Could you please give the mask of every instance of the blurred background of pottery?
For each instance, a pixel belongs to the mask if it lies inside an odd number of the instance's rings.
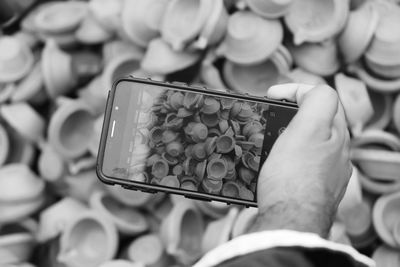
[[[101,184],[96,176],[95,165],[107,93],[114,81],[121,76],[133,75],[161,80],[202,84],[217,90],[229,90],[262,96],[272,84],[291,82],[314,84],[329,84],[336,89],[343,104],[352,138],[351,153],[354,171],[331,232],[330,240],[350,245],[375,259],[378,267],[397,266],[400,251],[400,1],[384,0],[238,0],[73,0],[69,1],[15,0],[2,10],[0,42],[0,265],[31,266],[67,266],[136,267],[189,266],[205,253],[220,244],[248,232],[257,215],[257,209],[232,206],[221,203],[189,200],[179,196],[145,193]],[[155,169],[162,183],[175,183],[174,176],[163,177],[165,160],[159,157]],[[213,106],[210,101],[208,123],[224,129],[224,121],[212,116]],[[198,182],[188,177],[184,184],[190,189]],[[236,192],[239,188],[233,183],[221,190]],[[223,150],[223,138],[214,137],[216,146]],[[198,164],[196,173],[203,173],[207,165]],[[174,144],[168,152],[180,151],[179,144]],[[155,131],[151,131],[150,138],[163,138]],[[199,157],[202,152],[197,146],[192,152]],[[223,174],[229,175],[228,167],[222,164]],[[206,180],[201,186],[211,187]],[[224,149],[234,149],[227,144]]]

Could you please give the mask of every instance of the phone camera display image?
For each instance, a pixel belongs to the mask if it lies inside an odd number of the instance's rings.
[[[272,146],[273,142],[287,125],[276,125],[277,107],[262,101],[248,100],[226,95],[212,95],[208,91],[200,92],[187,91],[180,89],[140,84],[130,88],[116,90],[112,117],[119,121],[109,129],[110,137],[107,141],[103,170],[105,175],[138,183],[182,190],[188,192],[196,192],[233,199],[255,202],[257,180],[260,168]],[[295,113],[291,112],[289,118]]]

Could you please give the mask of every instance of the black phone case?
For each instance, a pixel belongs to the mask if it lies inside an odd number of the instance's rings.
[[[200,85],[188,84],[180,82],[166,82],[156,81],[149,78],[146,79],[133,77],[131,77],[119,79],[113,85],[112,89],[108,92],[108,96],[107,100],[101,137],[96,166],[97,177],[104,183],[110,185],[121,185],[123,188],[131,190],[137,190],[148,193],[153,193],[162,192],[182,195],[185,197],[198,200],[209,201],[217,201],[224,202],[228,204],[236,204],[243,205],[247,207],[252,206],[257,208],[257,202],[240,199],[231,198],[223,196],[215,195],[176,188],[159,186],[159,185],[146,184],[107,176],[102,172],[102,165],[105,149],[108,130],[115,93],[118,83],[122,81],[128,81],[150,85],[168,87],[172,89],[177,89],[192,92],[205,93],[217,96],[223,96],[233,97],[241,100],[260,101],[269,104],[295,109],[299,108],[296,104],[291,102],[271,100],[271,99],[247,95],[234,92],[225,92],[208,89],[207,87]]]

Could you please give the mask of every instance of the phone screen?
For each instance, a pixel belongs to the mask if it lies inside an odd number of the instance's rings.
[[[241,99],[221,93],[214,95],[210,92],[194,92],[171,87],[128,81],[124,80],[118,83],[115,92],[105,146],[102,170],[106,176],[135,182],[141,184],[149,184],[165,188],[178,188],[189,193],[194,191],[209,195],[251,201],[256,201],[256,190],[258,175],[261,167],[276,140],[296,113],[296,107],[268,103],[257,99]]]

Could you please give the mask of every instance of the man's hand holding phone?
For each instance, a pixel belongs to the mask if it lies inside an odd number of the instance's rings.
[[[342,106],[335,91],[327,85],[313,86],[298,84],[285,84],[271,87],[267,92],[267,96],[276,100],[284,99],[298,102],[299,110],[284,132],[278,138],[260,172],[257,189],[257,199],[260,215],[252,230],[257,231],[271,229],[288,229],[313,232],[326,237],[330,228],[333,215],[344,193],[352,171],[351,163],[349,157],[349,135]]]

